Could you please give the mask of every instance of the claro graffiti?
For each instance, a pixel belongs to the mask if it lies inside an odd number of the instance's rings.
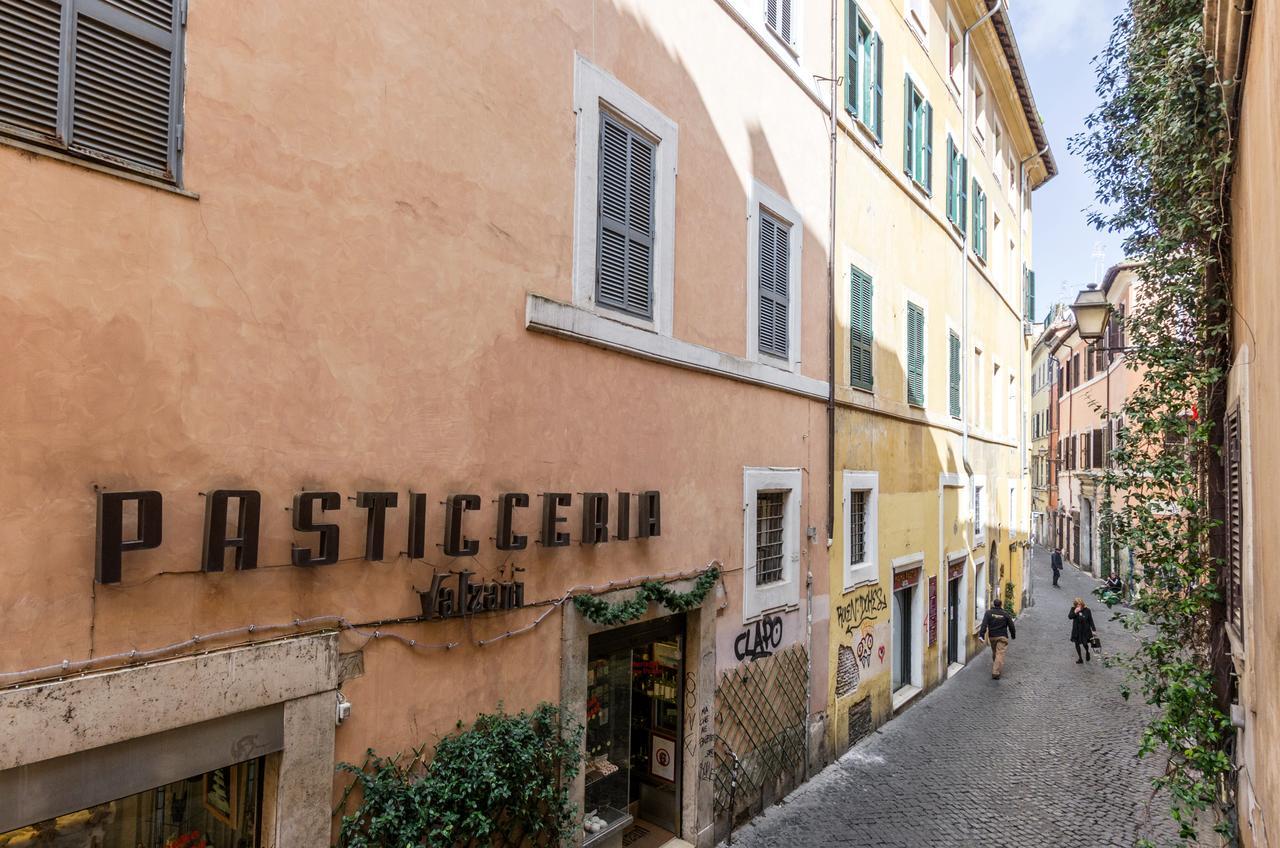
[[[780,616],[766,616],[741,632],[734,640],[734,652],[738,661],[758,659],[772,655],[781,644],[783,632],[783,622]]]
[[[869,588],[864,593],[854,596],[836,608],[838,625],[844,628],[847,635],[852,637],[856,635],[863,623],[876,620],[881,612],[887,609],[887,599],[883,589],[878,586]]]

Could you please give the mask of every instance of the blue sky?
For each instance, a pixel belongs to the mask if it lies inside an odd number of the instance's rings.
[[[1084,210],[1093,203],[1094,181],[1086,174],[1083,161],[1068,152],[1066,139],[1084,129],[1084,119],[1097,105],[1092,59],[1106,46],[1113,20],[1125,5],[1125,0],[1007,0],[1016,37],[1060,174],[1033,194],[1033,264],[1037,285],[1037,318],[1042,318],[1052,302],[1073,300],[1076,292],[1094,279],[1096,260],[1093,255],[1099,242],[1103,249],[1102,269],[1123,259],[1120,236],[1096,231],[1088,223]]]

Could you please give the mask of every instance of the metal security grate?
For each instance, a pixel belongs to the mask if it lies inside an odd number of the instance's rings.
[[[783,580],[783,550],[784,528],[783,517],[786,493],[782,492],[760,492],[757,497],[756,585],[759,586]]]
[[[868,493],[866,490],[855,490],[850,492],[850,565],[857,565],[863,563],[866,558],[866,501]]]
[[[793,644],[768,657],[737,666],[723,674],[716,689],[716,738],[713,801],[721,832],[726,815],[730,828],[784,796],[803,779],[805,754],[807,653],[803,644]]]

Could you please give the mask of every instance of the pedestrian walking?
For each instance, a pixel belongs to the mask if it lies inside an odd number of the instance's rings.
[[[1005,655],[1010,638],[1017,638],[1013,615],[1003,609],[1001,598],[992,599],[992,606],[985,613],[978,632],[979,639],[988,639],[993,654],[992,679],[1001,679]]]
[[[1055,547],[1051,557],[1051,567],[1053,575],[1053,580],[1052,585],[1059,588],[1059,579],[1063,566],[1063,561],[1060,548]]]
[[[1074,644],[1077,655],[1077,663],[1082,664],[1091,659],[1090,651],[1091,643],[1094,638],[1096,631],[1091,611],[1082,598],[1076,597],[1068,616],[1072,623],[1071,640]]]

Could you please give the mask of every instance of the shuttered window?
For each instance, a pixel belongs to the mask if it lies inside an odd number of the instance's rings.
[[[789,275],[790,228],[761,208],[759,218],[758,349],[760,353],[787,359],[789,355],[789,302],[790,286]]]
[[[765,6],[766,23],[785,43],[791,46],[795,46],[795,41],[793,28],[794,24],[795,0],[764,0]]]
[[[75,155],[102,161],[170,182],[179,181],[183,0],[0,0],[0,132]]]
[[[974,254],[985,262],[987,258],[987,199],[985,194],[975,178],[972,183],[973,215],[973,236],[972,245]]]
[[[1102,428],[1095,428],[1092,433],[1092,445],[1091,454],[1094,467],[1101,469],[1106,467],[1105,444],[1105,430]]]
[[[924,406],[924,311],[914,303],[907,303],[907,400],[910,405]]]
[[[960,419],[962,414],[961,405],[961,340],[955,332],[949,332],[949,397],[950,415],[954,418]]]
[[[963,233],[966,229],[968,195],[966,190],[968,179],[967,162],[961,154],[952,137],[948,133],[947,144],[947,191],[946,208],[948,220]]]
[[[599,174],[599,221],[597,267],[597,300],[601,305],[646,318],[652,317],[653,260],[654,248],[655,157],[656,149],[654,143],[602,112],[600,126]]]
[[[1244,632],[1243,581],[1244,520],[1241,432],[1240,412],[1238,406],[1227,415],[1225,422],[1225,444],[1224,448],[1226,513],[1226,558],[1225,591],[1228,619],[1242,639]]]
[[[923,97],[908,75],[904,79],[905,102],[904,129],[904,172],[928,192],[932,190],[931,171],[932,147],[932,107]]]
[[[883,44],[880,37],[861,14],[856,2],[849,0],[847,5],[846,84],[846,108],[848,112],[874,134],[878,141],[882,141],[883,61]]]
[[[873,388],[873,282],[871,276],[851,265],[850,274],[851,301],[850,306],[850,385],[869,390]]]

